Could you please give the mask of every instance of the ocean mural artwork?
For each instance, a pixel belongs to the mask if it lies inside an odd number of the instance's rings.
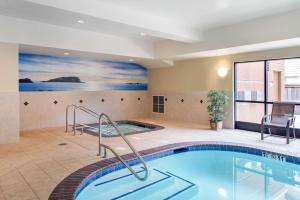
[[[147,76],[148,72],[146,68],[138,64],[134,63],[102,60],[104,61],[94,60],[84,60],[79,58],[63,57],[45,55],[31,54],[27,54],[21,53],[19,56],[19,89],[21,92],[44,91],[87,91],[110,90],[147,90]]]

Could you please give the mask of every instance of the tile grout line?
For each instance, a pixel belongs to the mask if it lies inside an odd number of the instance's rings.
[[[19,174],[20,174],[23,179],[33,193],[36,197],[36,198],[41,200],[37,194],[26,179],[23,175],[19,170],[20,169],[17,169]]]
[[[4,200],[8,200],[5,196],[4,191],[1,185],[0,188],[0,192],[2,193]]]
[[[63,137],[63,139],[68,141],[75,145],[77,145],[83,148],[84,149],[89,150],[91,150],[87,148],[79,143],[72,141],[70,138],[66,137],[64,136],[66,135],[61,136]],[[60,138],[62,137],[56,136],[54,137]],[[69,134],[67,133],[63,132],[66,134]],[[76,137],[76,136],[77,135],[73,136]]]
[[[53,182],[57,185],[56,181],[49,175],[51,174],[49,174],[36,163],[35,163],[39,169],[45,173]],[[61,167],[65,169],[62,165]],[[56,162],[58,161],[52,160]],[[56,164],[61,165],[59,163]],[[53,187],[52,191],[54,189]]]
[[[52,157],[53,161],[54,161],[60,166],[65,169],[70,173],[73,173],[75,171],[70,171],[68,168],[63,165],[62,165],[60,161]],[[63,161],[67,161],[72,159],[78,161],[82,164],[83,164],[83,167],[86,165],[79,160],[77,159],[79,158],[69,157],[71,158],[60,160]]]
[[[67,134],[69,134],[64,132],[63,134],[64,134],[62,137],[58,137],[60,136],[54,135],[55,139],[56,138],[62,139],[67,141],[71,143],[75,146],[77,145],[81,147],[86,150],[90,150],[86,148],[80,144],[75,142],[70,139],[66,137],[65,138],[65,134]],[[72,171],[67,168],[60,163],[59,160],[56,159],[52,157],[50,158],[54,161],[60,166],[66,170],[67,170],[68,173],[72,173],[75,171]],[[84,167],[84,164],[86,164],[81,162],[81,161],[74,157],[69,158],[71,159],[75,159],[80,162],[83,166],[81,167]],[[52,137],[54,136],[53,135],[49,135]],[[47,175],[49,174],[45,172]]]

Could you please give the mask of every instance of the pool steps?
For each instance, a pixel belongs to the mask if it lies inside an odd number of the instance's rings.
[[[158,169],[154,168],[150,170],[149,176],[147,180],[142,182],[135,179],[135,177],[131,174],[124,174],[120,176],[116,177],[112,179],[102,181],[93,185],[95,194],[96,194],[95,199],[99,198],[103,199],[124,200],[141,199],[145,200],[162,199],[166,200],[169,199],[175,200],[186,199],[190,199],[194,197],[198,192],[197,186],[193,183],[175,174],[168,172],[164,172]],[[137,172],[142,173],[145,171],[142,169]]]
[[[137,180],[135,177],[130,174],[122,177],[122,178],[113,179],[112,181],[107,181],[100,185],[98,184],[93,185],[95,186],[97,190],[101,191],[105,191],[104,193],[100,192],[101,199],[120,199],[122,194],[129,194],[134,191],[140,188],[145,187],[146,187],[151,184],[154,184],[155,182],[162,181],[170,177],[163,174],[157,173],[151,173],[151,174],[147,180],[142,182]]]

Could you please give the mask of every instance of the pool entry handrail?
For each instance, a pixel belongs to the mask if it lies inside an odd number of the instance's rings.
[[[76,110],[80,110],[93,117],[98,119],[98,156],[101,156],[101,147],[105,148],[104,149],[104,153],[103,157],[106,158],[107,152],[106,154],[107,149],[111,151],[122,164],[139,180],[141,181],[145,181],[148,177],[149,171],[148,173],[148,168],[144,160],[129,141],[126,137],[120,130],[117,126],[110,118],[107,114],[103,113],[99,114],[94,111],[83,106],[79,106],[74,104],[71,104],[66,106],[66,127],[65,131],[68,132],[69,122],[69,109],[72,108],[73,110],[73,129],[74,134],[75,136],[77,127],[76,118]],[[118,134],[125,142],[143,166],[144,170],[144,176],[140,176],[130,165],[127,161],[126,161],[111,147],[102,143],[102,135],[103,127],[102,122],[106,119],[105,124],[111,124],[111,128],[112,126]],[[93,128],[95,128],[85,124],[79,124],[79,129],[80,127],[82,132],[84,127]]]
[[[78,106],[74,104],[69,104],[71,105],[67,105],[66,110],[66,127],[65,132],[69,132],[69,109],[72,108],[73,108],[73,124],[71,125],[72,127],[73,132],[74,136],[76,134],[76,130],[80,128],[81,130],[81,134],[83,133],[83,129],[86,128],[95,129],[95,128],[86,124],[82,124],[76,123],[76,110],[79,109],[84,112],[97,119],[98,119],[99,115],[99,114],[94,111],[91,110],[83,106]]]

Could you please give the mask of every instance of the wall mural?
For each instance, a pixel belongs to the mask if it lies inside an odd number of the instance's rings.
[[[28,91],[86,91],[109,90],[147,90],[147,69],[139,64],[123,62],[111,61],[84,60],[79,58],[63,57],[33,54],[27,54],[21,53],[19,56],[19,90],[23,92]]]

